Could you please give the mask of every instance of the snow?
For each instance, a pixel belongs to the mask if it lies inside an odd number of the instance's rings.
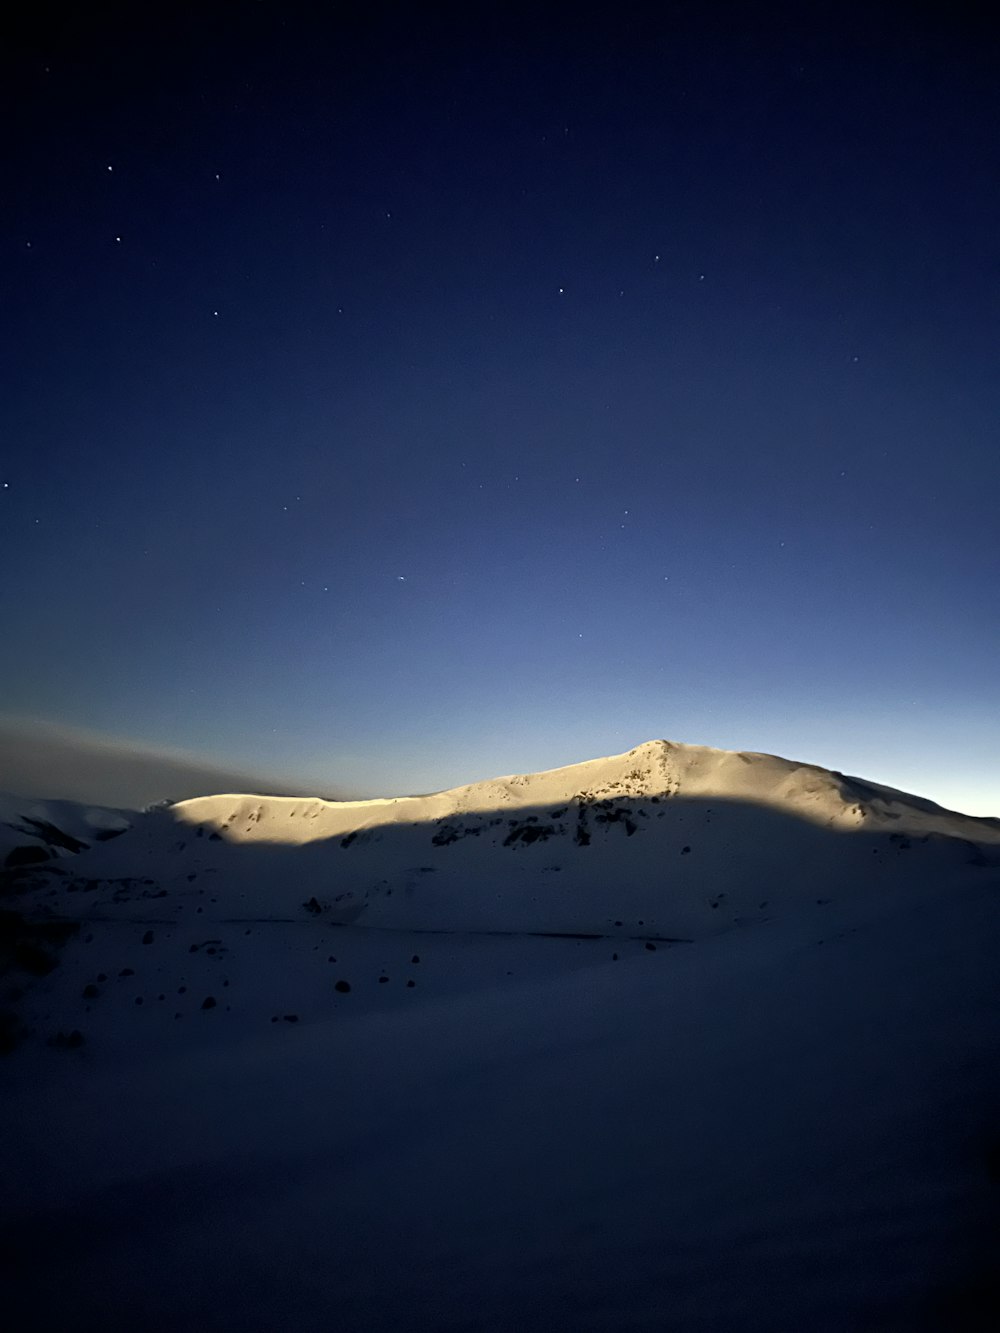
[[[15,847],[27,846],[43,848],[53,855],[65,854],[68,849],[46,838],[46,826],[54,827],[74,840],[89,844],[96,839],[124,832],[137,818],[137,811],[100,807],[67,800],[44,800],[0,792],[0,867]]]
[[[344,1330],[928,1329],[973,1327],[973,1303],[987,1298],[997,1223],[995,1194],[1000,1078],[996,1057],[999,854],[997,830],[902,795],[787,761],[654,743],[624,756],[403,801],[341,804],[242,796],[210,797],[142,816],[130,832],[66,862],[85,888],[29,875],[15,894],[21,911],[71,910],[82,923],[58,967],[29,987],[20,1011],[35,1034],[4,1060],[0,1168],[6,1199],[0,1242],[13,1274],[4,1295],[14,1326],[69,1329]],[[576,843],[577,809],[548,838],[504,843],[529,815],[585,796],[590,843]],[[483,831],[434,845],[437,833],[488,815]],[[50,1049],[45,1033],[82,1029],[80,1049]],[[553,922],[592,938],[548,937]],[[334,901],[353,891],[353,914]]]

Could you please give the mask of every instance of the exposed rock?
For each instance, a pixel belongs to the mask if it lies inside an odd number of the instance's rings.
[[[58,959],[39,945],[29,940],[20,939],[15,943],[13,951],[15,966],[36,976],[45,976],[52,972],[58,965]]]
[[[67,1034],[61,1030],[48,1040],[47,1044],[55,1048],[70,1049],[77,1049],[84,1044],[85,1039],[81,1031],[75,1028]]]
[[[4,862],[4,867],[8,869],[40,863],[51,859],[51,854],[46,848],[36,845],[20,845],[13,848],[7,855]]]

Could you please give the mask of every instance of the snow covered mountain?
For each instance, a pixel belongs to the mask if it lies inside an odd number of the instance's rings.
[[[44,800],[0,792],[0,868],[10,869],[35,864],[84,851],[95,842],[106,841],[126,831],[138,816],[138,811],[100,807],[64,800]]]
[[[900,792],[784,759],[652,741],[622,755],[425,796],[349,803],[247,795],[210,796],[142,813],[122,835],[61,858],[7,868],[0,925],[0,996],[11,1052],[2,1064],[0,1166],[6,1201],[0,1245],[14,1275],[4,1288],[12,1326],[83,1329],[331,1330],[719,1330],[723,1333],[994,1328],[999,1308],[992,1270],[998,1236],[1000,828]]]
[[[218,904],[230,915],[295,919],[305,903],[328,920],[397,929],[490,930],[612,934],[617,931],[692,938],[764,919],[798,905],[873,893],[956,867],[1000,861],[1000,831],[992,823],[949,812],[923,799],[785,759],[653,741],[620,755],[539,773],[499,778],[428,796],[349,802],[243,795],[213,795],[150,811],[116,843],[94,849],[74,863],[75,912],[143,916],[154,893],[159,919],[179,922]],[[46,885],[39,903],[62,899],[62,886]]]

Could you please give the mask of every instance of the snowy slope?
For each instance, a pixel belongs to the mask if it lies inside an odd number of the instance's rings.
[[[65,800],[42,800],[0,792],[0,868],[9,862],[27,864],[49,858],[70,855],[86,849],[92,844],[118,835],[128,829],[138,816],[138,811],[93,806]]]
[[[48,975],[18,979],[25,1037],[0,1068],[0,1177],[6,1186],[0,1250],[11,1266],[4,1304],[16,1328],[198,1330],[595,1330],[957,1330],[997,1326],[989,1272],[999,1228],[995,1194],[1000,1118],[996,959],[1000,942],[1000,837],[996,828],[875,785],[775,758],[653,743],[619,757],[408,800],[340,804],[243,796],[211,797],[143,815],[130,832],[68,861],[71,877],[29,870],[6,896],[24,922],[74,930]]]
[[[651,953],[640,947],[566,966],[570,940],[520,942],[554,948],[548,964],[503,942],[516,975],[505,978],[489,948],[473,949],[458,980],[453,940],[421,937],[417,989],[406,990],[401,967],[376,984],[371,931],[335,931],[343,952],[321,992],[308,943],[234,934],[227,958],[188,957],[183,974],[196,994],[155,1004],[169,954],[108,928],[80,952],[91,967],[129,960],[138,976],[111,980],[85,1021],[89,1042],[79,1051],[27,1050],[6,1068],[0,1162],[6,1201],[0,1244],[14,1274],[4,1294],[17,1328],[267,1330],[637,1330],[969,1330],[984,1299],[997,1214],[989,1176],[997,1151],[997,886],[983,881],[910,896],[860,924],[850,914],[786,921]],[[257,999],[269,985],[309,1006],[274,1025]],[[414,944],[383,939],[381,957],[400,961]],[[336,995],[329,979],[346,971],[355,988]],[[200,1009],[209,986],[221,1004]]]
[[[871,892],[980,862],[1000,861],[1000,832],[991,823],[944,811],[932,803],[772,756],[728,752],[656,741],[621,755],[537,774],[508,777],[423,797],[345,803],[243,795],[211,796],[146,814],[127,835],[78,859],[75,911],[183,922],[219,904],[232,916],[299,918],[307,901],[327,919],[395,929],[458,929],[651,934],[688,939],[764,919],[796,906]],[[63,890],[48,885],[39,901],[57,900]]]

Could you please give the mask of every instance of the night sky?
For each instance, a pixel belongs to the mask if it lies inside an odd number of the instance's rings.
[[[614,753],[654,737],[778,753],[905,787],[972,812],[1000,814],[1000,340],[1000,97],[996,46],[961,6],[848,5],[607,7],[600,15],[549,6],[329,6],[321,19],[280,3],[36,11],[5,39],[0,480],[0,711],[367,796],[427,790]]]

